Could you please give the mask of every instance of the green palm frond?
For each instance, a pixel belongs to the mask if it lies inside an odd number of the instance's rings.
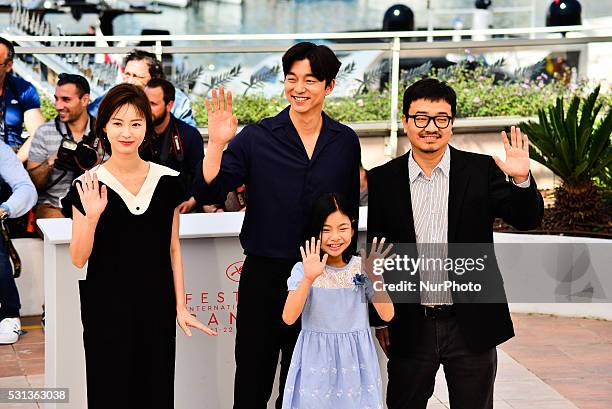
[[[595,178],[601,178],[608,167],[612,165],[612,145],[610,137],[612,133],[612,110],[609,110],[601,119],[599,114],[602,108],[602,104],[598,102],[599,86],[591,94],[584,98],[574,96],[566,105],[562,98],[558,98],[555,104],[544,109],[540,109],[538,113],[538,122],[531,121],[518,125],[528,134],[531,143],[530,156],[535,160],[548,168],[560,177],[566,184],[578,186],[589,182]]]

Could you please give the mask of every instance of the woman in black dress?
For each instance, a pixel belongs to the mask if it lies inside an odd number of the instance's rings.
[[[121,84],[110,90],[100,105],[95,133],[111,151],[110,159],[77,179],[63,202],[63,207],[73,218],[71,252],[72,262],[81,269],[88,262],[86,279],[79,282],[87,377],[88,408],[152,408],[174,409],[175,332],[177,322],[187,336],[191,336],[190,326],[212,335],[217,333],[197,321],[185,308],[184,281],[179,239],[179,213],[176,208],[182,201],[181,186],[177,171],[140,159],[139,148],[151,138],[153,130],[149,101],[142,90],[133,85]]]

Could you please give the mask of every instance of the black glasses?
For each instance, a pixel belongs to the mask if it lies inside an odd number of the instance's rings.
[[[419,114],[417,115],[407,115],[407,118],[413,118],[416,127],[421,128],[426,128],[433,119],[435,126],[439,129],[444,129],[448,127],[451,123],[452,117],[446,115],[438,116],[431,116]]]

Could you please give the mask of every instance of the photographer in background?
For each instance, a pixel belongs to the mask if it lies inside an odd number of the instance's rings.
[[[40,126],[34,135],[28,158],[27,167],[31,178],[39,193],[38,204],[36,208],[36,218],[62,218],[60,199],[66,195],[73,180],[81,174],[82,160],[77,160],[77,152],[80,145],[90,143],[89,139],[93,139],[92,131],[94,127],[92,120],[87,111],[89,101],[90,87],[86,79],[80,75],[63,73],[59,75],[55,93],[55,107],[59,114],[55,119]],[[92,164],[87,164],[86,169]]]
[[[23,166],[11,148],[0,140],[0,284],[0,344],[12,344],[17,341],[21,330],[21,325],[19,317],[20,301],[11,263],[15,266],[15,275],[18,275],[19,258],[10,240],[4,224],[6,219],[20,217],[30,210],[36,202],[37,196],[36,191]]]
[[[177,118],[171,113],[175,102],[175,88],[169,81],[159,78],[152,78],[144,89],[151,106],[155,136],[149,145],[141,151],[141,158],[168,167],[180,172],[180,179],[185,192],[184,200],[179,206],[180,213],[188,213],[196,207],[196,202],[193,191],[193,179],[198,168],[204,157],[203,138],[196,128]]]

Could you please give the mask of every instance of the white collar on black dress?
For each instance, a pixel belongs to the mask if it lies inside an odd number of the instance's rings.
[[[150,167],[148,173],[142,186],[138,193],[134,195],[117,180],[103,165],[99,165],[90,170],[90,173],[95,173],[100,181],[106,185],[121,197],[131,213],[135,215],[140,215],[146,212],[152,200],[153,194],[161,177],[166,175],[171,176],[178,176],[179,172],[161,165],[149,162]],[[81,175],[77,180],[84,181],[84,175]]]

